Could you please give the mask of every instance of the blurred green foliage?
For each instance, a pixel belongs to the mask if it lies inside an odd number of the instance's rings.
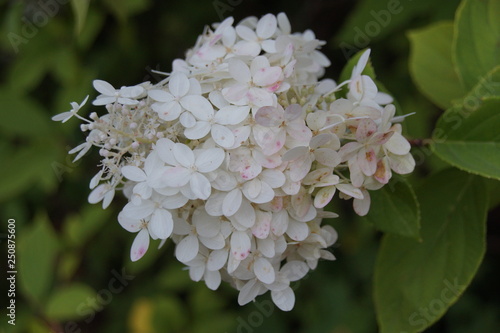
[[[466,217],[481,219],[485,209],[474,210],[477,205],[497,206],[500,191],[498,181],[490,182],[487,188],[475,177],[452,171],[442,171],[445,176],[431,179],[441,182],[443,194],[420,184],[424,177],[449,167],[425,145],[412,149],[418,166],[415,174],[394,185],[402,197],[384,211],[376,210],[367,218],[356,217],[341,203],[332,208],[342,217],[329,221],[340,234],[339,247],[334,249],[337,261],[323,263],[296,286],[297,302],[292,313],[283,313],[273,307],[268,297],[241,308],[236,304],[237,292],[225,285],[215,292],[208,290],[203,283],[193,283],[174,257],[171,243],[157,251],[150,251],[137,263],[130,263],[128,250],[133,238],[117,224],[116,217],[124,202],[118,198],[107,210],[87,204],[88,182],[97,171],[97,153],[93,152],[84,160],[73,163],[67,152],[84,140],[76,121],[70,120],[64,127],[50,121],[51,116],[68,110],[72,101],[81,101],[89,93],[93,98],[92,79],[101,78],[117,86],[162,79],[152,70],[169,71],[172,59],[183,56],[206,25],[232,15],[238,20],[250,15],[287,12],[295,31],[311,29],[328,42],[323,51],[333,61],[326,77],[338,78],[349,57],[368,46],[372,48],[372,62],[378,78],[399,101],[399,114],[417,112],[405,122],[406,136],[411,139],[429,139],[441,112],[476,85],[476,76],[485,76],[498,59],[498,48],[486,52],[480,66],[471,65],[467,37],[451,45],[452,24],[459,1],[398,1],[394,0],[284,1],[221,0],[209,1],[97,0],[44,0],[7,1],[0,1],[0,157],[0,198],[2,227],[10,217],[16,220],[17,261],[16,326],[7,325],[3,311],[0,330],[8,332],[264,332],[369,333],[377,331],[372,282],[381,234],[374,227],[417,237],[420,218],[414,219],[416,206],[401,207],[401,202],[414,201],[415,195],[407,183],[417,188],[417,197],[428,207],[438,195],[448,196],[450,205],[460,205],[454,216],[458,221],[451,229],[465,227],[454,233],[436,235],[450,237],[438,241],[443,246],[467,240]],[[486,255],[469,289],[428,332],[496,332],[500,324],[500,288],[498,284],[500,249],[499,212],[497,208],[488,215]],[[458,32],[469,24],[479,27],[476,34],[484,34],[499,15],[499,1],[490,1],[491,8],[464,18],[459,22]],[[383,241],[382,255],[396,260],[395,252],[411,249],[416,241],[391,235]],[[393,310],[379,315],[388,318],[397,317],[397,310],[408,305],[389,292],[375,295],[377,305],[389,299]],[[427,226],[422,225],[421,236],[434,232],[429,226],[444,213],[426,211]],[[455,61],[466,69],[459,79],[448,65],[452,49],[458,52]],[[498,115],[498,100],[476,106],[489,117]],[[405,228],[393,223],[379,224],[386,214],[396,215],[406,222]],[[492,156],[492,167],[485,170],[467,166],[466,170],[481,174],[499,173]],[[443,147],[435,146],[436,152],[451,164],[460,164]],[[443,259],[454,263],[470,254],[464,244],[464,252]],[[417,268],[402,264],[412,280],[418,273]],[[454,201],[453,195],[463,190],[470,192]],[[379,283],[391,286],[378,271]],[[480,120],[468,118],[470,130]],[[432,253],[418,253],[423,263]],[[1,293],[8,289],[2,274]],[[435,94],[443,86],[450,89],[444,94]],[[438,277],[453,279],[453,271]],[[416,49],[409,58],[410,40]],[[428,61],[442,55],[443,62]],[[483,141],[493,139],[476,132]],[[373,198],[383,202],[385,193]],[[454,105],[447,113],[459,112]],[[498,77],[497,69],[488,75]],[[463,177],[463,184],[454,183]],[[486,18],[476,21],[479,14]],[[81,111],[90,112],[88,105]],[[2,238],[2,250],[7,246]]]

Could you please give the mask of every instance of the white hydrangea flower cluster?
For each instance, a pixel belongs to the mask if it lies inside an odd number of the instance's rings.
[[[118,216],[118,221],[126,230],[137,234],[131,248],[131,261],[139,260],[148,249],[150,239],[161,239],[161,246],[169,238],[176,242],[175,257],[189,268],[190,277],[196,281],[204,280],[209,289],[217,289],[223,279],[239,290],[238,303],[244,305],[269,290],[275,304],[284,311],[291,310],[296,299],[289,283],[298,280],[317,265],[319,259],[335,260],[333,254],[326,250],[337,241],[337,233],[330,225],[321,225],[322,218],[330,218],[338,215],[323,210],[338,191],[341,199],[354,199],[354,211],[365,216],[370,206],[369,190],[379,189],[390,180],[392,171],[402,174],[412,172],[415,163],[410,153],[410,145],[402,135],[391,97],[379,91],[370,77],[361,74],[369,58],[369,50],[362,55],[349,80],[338,85],[332,80],[317,81],[331,63],[318,49],[323,43],[310,31],[292,34],[289,21],[283,12],[276,16],[269,14],[259,19],[251,16],[235,26],[231,17],[204,32],[184,60],[173,61],[173,71],[161,82],[154,85],[148,82],[118,89],[101,80],[94,81],[94,87],[100,94],[92,104],[105,106],[108,112],[102,117],[93,112],[88,120],[76,114],[83,104],[72,103],[73,109],[52,119],[65,122],[73,115],[83,120],[82,131],[89,131],[86,142],[71,151],[79,159],[93,146],[99,147],[103,167],[90,182],[89,203],[102,202],[104,209],[111,203],[116,189],[122,189],[129,201]]]

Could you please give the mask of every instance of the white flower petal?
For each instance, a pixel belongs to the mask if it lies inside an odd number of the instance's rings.
[[[229,72],[231,76],[232,77],[237,81],[241,83],[245,83],[250,82],[251,78],[251,75],[249,67],[241,60],[237,59],[231,59],[229,63]]]
[[[118,221],[121,226],[126,230],[130,232],[138,232],[141,228],[141,221],[138,219],[131,218],[119,212],[118,217]]]
[[[242,287],[238,296],[238,304],[242,306],[254,300],[256,296],[258,296],[260,292],[261,287],[259,283],[254,279],[253,279],[251,280],[250,280]]]
[[[216,290],[220,286],[221,280],[221,275],[219,271],[206,271],[204,276],[205,282],[208,288],[212,290]]]
[[[150,238],[147,229],[142,229],[137,235],[135,238],[131,247],[130,256],[132,261],[134,262],[142,258],[147,251],[149,246]]]
[[[133,181],[138,182],[146,181],[147,177],[144,171],[141,169],[135,166],[128,165],[121,168],[121,170],[122,174],[128,179]]]
[[[188,235],[177,244],[175,251],[175,255],[178,260],[183,263],[186,263],[195,258],[198,253],[199,247],[199,243],[198,238],[194,235]]]
[[[271,37],[275,32],[277,27],[277,20],[275,16],[271,14],[266,14],[260,19],[256,28],[256,35],[262,39],[267,39]]]
[[[211,126],[209,122],[203,121],[197,121],[195,125],[191,127],[184,130],[184,135],[189,139],[193,140],[200,139],[204,137],[210,132],[211,128]]]
[[[295,301],[295,296],[293,291],[289,286],[285,289],[280,291],[272,291],[271,294],[272,299],[275,304],[283,311],[290,311],[293,309]]]
[[[226,264],[228,257],[228,253],[229,253],[227,249],[219,249],[221,250],[216,250],[211,252],[208,258],[207,263],[207,270],[214,271],[220,270]]]
[[[186,94],[189,90],[190,84],[188,77],[184,73],[180,72],[175,72],[171,74],[169,84],[169,89],[173,96],[180,97],[186,95]]]
[[[214,115],[214,111],[212,106],[209,101],[205,98],[199,95],[189,95],[183,97],[180,101],[181,105],[186,109],[192,113],[197,119],[205,121],[209,121],[212,116]]]
[[[224,199],[222,205],[222,210],[223,214],[227,217],[229,217],[235,214],[239,209],[241,205],[242,201],[242,193],[240,189],[236,188],[229,192]]]
[[[159,208],[154,211],[151,217],[150,224],[151,229],[157,237],[161,239],[165,239],[169,237],[173,230],[173,223],[172,214],[168,211],[164,209]]]
[[[288,227],[286,232],[288,236],[292,239],[296,241],[302,241],[307,238],[308,235],[309,237],[309,229],[307,224],[303,222],[298,222],[293,220],[289,220]]]
[[[231,253],[234,258],[238,260],[243,260],[250,254],[251,244],[250,239],[246,232],[240,231],[234,231],[231,237],[231,242],[230,240],[231,248]]]
[[[269,284],[273,283],[275,280],[275,272],[273,267],[269,261],[267,259],[260,257],[254,262],[254,266],[253,269],[256,276],[260,281],[264,283]]]
[[[211,193],[211,186],[209,180],[203,175],[200,173],[196,172],[190,175],[190,188],[191,190],[197,198],[204,200],[208,199]]]
[[[101,80],[94,80],[93,82],[93,86],[95,90],[96,90],[100,93],[107,96],[113,96],[116,94],[116,90],[115,89],[112,85],[105,81]]]
[[[194,163],[195,161],[195,157],[193,152],[188,146],[181,143],[176,143],[174,147],[173,148],[173,153],[176,160],[183,166],[187,168],[191,167]]]

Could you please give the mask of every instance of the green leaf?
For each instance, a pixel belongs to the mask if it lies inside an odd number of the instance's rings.
[[[0,183],[0,201],[10,198],[17,195],[31,186],[38,184],[45,184],[46,181],[54,181],[56,175],[52,167],[58,164],[53,164],[59,157],[59,151],[55,150],[49,145],[50,141],[43,140],[39,142],[26,147],[10,150],[11,157],[0,164],[0,172],[4,177],[2,183]]]
[[[432,147],[433,151],[443,160],[463,170],[486,177],[500,179],[500,131],[497,130],[500,128],[500,98],[486,98],[483,102],[480,107],[475,110],[458,107],[454,107],[448,110],[439,120],[434,131]]]
[[[379,190],[370,192],[371,201],[370,210],[366,217],[368,221],[374,224],[378,229],[387,233],[391,233],[419,239],[420,219],[420,211],[418,202],[415,194],[411,186],[402,177],[397,177],[386,186]]]
[[[339,83],[343,82],[350,79],[352,72],[352,71],[354,67],[357,63],[362,54],[367,50],[365,49],[358,52],[351,58],[349,60],[342,70],[339,80]],[[371,63],[371,60],[369,60],[362,73],[362,74],[367,75],[373,79],[374,81],[376,77],[374,69]]]
[[[396,235],[388,234],[384,237],[377,257],[374,281],[374,295],[378,322],[382,333],[405,332],[420,332],[438,320],[461,295],[474,277],[485,253],[485,229],[488,200],[484,179],[453,169],[448,169],[430,177],[416,192],[421,205],[422,218],[421,233],[422,241],[418,242]]]
[[[64,287],[54,292],[49,299],[45,308],[46,315],[50,318],[56,320],[68,320],[80,318],[79,309],[82,304],[87,304],[88,298],[95,297],[96,293],[89,286],[75,282],[74,284]]]
[[[5,89],[0,89],[0,117],[3,119],[0,123],[0,130],[3,135],[12,138],[19,136],[27,137],[31,138],[49,136],[51,133],[51,120],[40,105],[33,101],[27,96],[17,93],[13,90]]]
[[[21,233],[18,229],[19,239],[18,247],[19,257],[19,276],[20,290],[29,298],[43,304],[43,300],[47,293],[52,282],[55,270],[54,261],[58,251],[59,246],[59,242],[47,216],[43,214],[39,214],[34,221],[34,225]]]
[[[399,0],[363,0],[358,2],[356,7],[348,18],[332,44],[339,45],[347,59],[354,50],[363,49],[375,41],[381,39],[388,34],[410,21],[412,17],[417,16],[423,11],[429,12],[429,8],[434,2],[430,0],[408,1],[403,2]]]
[[[441,108],[446,109],[452,105],[451,101],[465,95],[465,91],[460,82],[458,76],[452,63],[452,52],[453,22],[440,22],[421,29],[411,31],[408,35],[411,46],[410,61],[409,59],[410,72],[414,81],[422,93],[434,103]]]
[[[456,16],[455,35],[453,44],[455,61],[460,79],[467,90],[472,88],[485,74],[500,63],[500,20],[498,19],[500,11],[500,2],[495,0],[464,0],[459,7]]]
[[[73,12],[75,16],[75,32],[78,36],[79,35],[83,28],[85,24],[88,10],[90,2],[89,0],[71,0],[71,5]]]
[[[65,240],[69,241],[71,246],[79,247],[86,243],[104,224],[111,217],[111,210],[103,210],[101,206],[93,205],[86,205],[82,212],[78,215],[69,217],[65,223],[64,228]]]

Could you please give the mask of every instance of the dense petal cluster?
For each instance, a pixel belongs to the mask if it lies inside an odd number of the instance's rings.
[[[102,116],[92,113],[88,120],[76,114],[83,104],[72,103],[72,110],[52,119],[64,122],[74,115],[83,120],[82,131],[88,131],[86,142],[72,150],[80,158],[93,146],[97,146],[102,157],[101,169],[90,183],[89,203],[102,202],[104,208],[108,207],[117,189],[121,190],[129,200],[117,218],[123,229],[136,234],[130,253],[132,261],[139,260],[148,250],[150,239],[171,240],[176,244],[175,257],[189,268],[190,277],[196,281],[204,280],[209,289],[217,289],[223,279],[240,291],[238,301],[242,306],[269,290],[275,304],[285,312],[293,308],[296,299],[289,283],[300,279],[310,270],[316,268],[319,259],[335,260],[333,254],[325,249],[336,243],[337,233],[330,225],[322,225],[322,219],[336,217],[334,213],[323,210],[338,190],[340,199],[353,199],[354,209],[359,215],[366,215],[370,205],[369,190],[376,190],[387,184],[393,172],[404,174],[411,172],[415,164],[407,141],[401,134],[401,125],[395,122],[395,110],[390,96],[380,92],[371,78],[362,74],[369,57],[369,49],[361,56],[348,81],[337,84],[331,80],[318,81],[331,62],[318,50],[323,43],[310,31],[292,34],[289,21],[284,13],[276,15],[268,14],[259,19],[251,16],[234,26],[232,17],[206,30],[183,60],[174,60],[172,72],[158,84],[145,83],[117,89],[107,82],[96,80],[93,87],[100,93],[93,105],[105,105],[107,113]]]

